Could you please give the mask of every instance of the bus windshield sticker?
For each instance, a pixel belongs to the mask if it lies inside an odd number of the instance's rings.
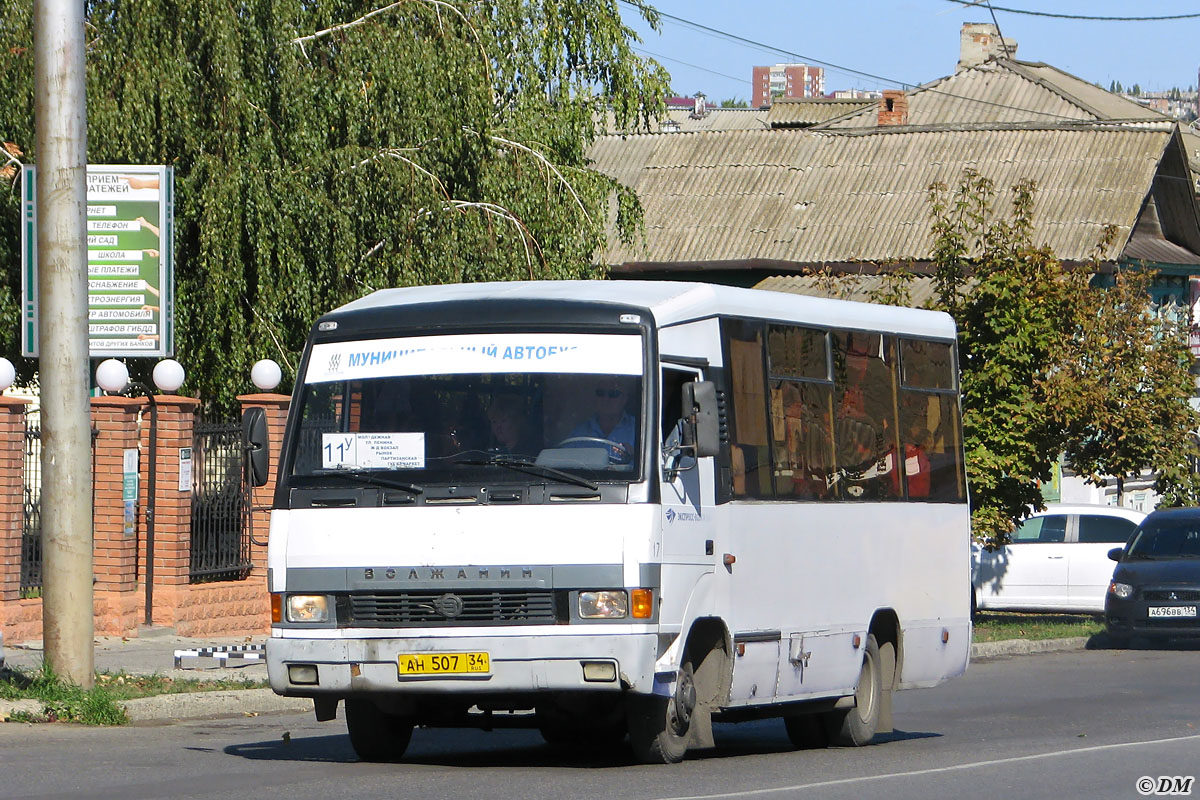
[[[369,469],[420,469],[425,467],[425,434],[421,432],[389,433],[352,433],[322,433],[322,469],[335,469],[364,468]]]
[[[473,334],[361,340],[317,344],[312,347],[305,379],[308,384],[356,379],[436,374],[501,373],[554,373],[640,375],[642,371],[642,339],[637,335],[567,334],[538,333],[534,334]]]

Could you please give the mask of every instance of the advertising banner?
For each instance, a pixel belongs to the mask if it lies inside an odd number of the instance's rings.
[[[166,357],[174,355],[173,216],[173,168],[164,166],[117,165],[88,165],[87,170],[87,209],[86,216],[89,356],[97,358],[116,356]],[[35,167],[26,164],[23,173],[22,200],[22,355],[37,356],[37,245]]]

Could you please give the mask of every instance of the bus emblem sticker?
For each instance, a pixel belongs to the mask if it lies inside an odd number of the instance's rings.
[[[433,603],[433,610],[438,614],[443,617],[451,619],[457,617],[463,613],[464,607],[462,599],[458,596],[454,594],[445,594],[438,598]]]

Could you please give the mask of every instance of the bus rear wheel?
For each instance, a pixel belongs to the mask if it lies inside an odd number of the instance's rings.
[[[630,698],[627,712],[629,737],[638,762],[649,764],[668,764],[682,762],[687,750],[692,715],[697,703],[697,697],[691,660],[684,662],[679,671],[674,694],[669,698],[654,696],[636,696]]]
[[[385,712],[369,699],[347,698],[345,702],[345,712],[347,727],[353,749],[361,760],[369,762],[393,762],[401,759],[411,739],[414,723],[410,717]]]
[[[824,721],[830,744],[837,746],[863,746],[869,744],[874,737],[879,723],[883,696],[882,667],[879,647],[873,634],[868,634],[866,649],[855,694],[855,705],[851,708],[834,710],[825,714]]]

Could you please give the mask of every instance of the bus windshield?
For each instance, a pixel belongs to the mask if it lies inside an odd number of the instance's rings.
[[[643,384],[641,336],[635,335],[537,333],[414,337],[316,344],[312,350],[303,390],[291,474],[302,483],[319,484],[323,476],[368,472],[411,483],[526,483],[581,476],[588,480],[634,480],[639,475]]]

